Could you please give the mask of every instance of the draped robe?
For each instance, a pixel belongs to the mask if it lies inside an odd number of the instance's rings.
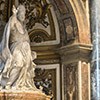
[[[10,88],[23,89],[21,90],[25,89],[37,90],[34,84],[34,79],[33,81],[34,73],[34,68],[35,64],[32,61],[32,57],[31,53],[30,44],[28,33],[25,28],[16,17],[15,19],[13,15],[9,20],[5,27],[2,40],[0,46],[0,70],[1,76],[0,83],[3,88],[7,86],[11,87]]]

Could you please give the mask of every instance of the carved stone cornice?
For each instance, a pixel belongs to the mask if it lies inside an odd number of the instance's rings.
[[[37,59],[35,61],[36,64],[41,64],[39,65],[46,64],[50,64],[59,63],[60,62],[60,58],[58,53],[56,53],[56,51],[59,47],[59,45],[43,46],[37,46],[31,45],[31,50],[36,52],[37,54]]]
[[[71,44],[73,45],[69,45],[62,47],[58,50],[56,51],[60,54],[62,62],[66,63],[75,62],[80,60],[88,62],[91,60],[91,56],[92,46],[91,44],[87,45],[88,44]]]

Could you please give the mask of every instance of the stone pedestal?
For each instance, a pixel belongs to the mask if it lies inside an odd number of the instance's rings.
[[[50,97],[45,95],[45,94],[33,91],[34,92],[24,92],[16,91],[18,92],[8,91],[1,91],[0,94],[0,100],[50,100]]]

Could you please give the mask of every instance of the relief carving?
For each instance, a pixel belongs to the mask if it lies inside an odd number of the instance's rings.
[[[64,76],[65,80],[65,89],[64,87],[66,96],[65,98],[67,98],[69,100],[77,100],[77,82],[76,84],[77,78],[77,70],[75,65],[71,64],[70,65],[66,65],[68,66],[64,68],[66,69],[65,72],[66,70],[65,74],[65,78]]]
[[[49,95],[53,98],[54,98],[56,97],[55,92],[56,91],[54,87],[56,87],[55,82],[52,80],[56,80],[55,79],[54,75],[55,77],[54,73],[55,75],[55,70],[51,69],[51,70],[42,69],[40,68],[36,68],[35,73],[36,76],[34,80],[35,80],[35,84],[37,88],[42,90],[45,94]],[[56,99],[54,99],[54,100],[55,100]]]
[[[19,2],[25,5],[26,9],[26,13],[27,13],[26,17],[27,21],[27,26],[30,30],[36,23],[38,23],[42,24],[46,29],[49,24],[49,22],[47,20],[47,15],[49,10],[51,6],[51,4],[49,4],[46,2],[44,1],[46,0],[32,0],[34,1],[30,0],[19,0]]]

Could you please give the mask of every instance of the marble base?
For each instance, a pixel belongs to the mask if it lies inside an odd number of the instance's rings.
[[[34,91],[28,92],[24,92],[16,91],[18,92],[14,91],[16,92],[12,91],[0,91],[0,100],[50,100],[50,97],[45,95],[45,94]]]

